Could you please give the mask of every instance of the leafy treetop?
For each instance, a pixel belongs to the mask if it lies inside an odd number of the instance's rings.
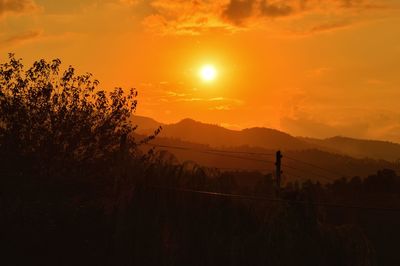
[[[126,93],[122,88],[116,88],[110,92],[99,89],[99,81],[93,78],[91,74],[76,75],[74,68],[70,66],[60,74],[61,61],[57,59],[51,61],[41,60],[35,62],[32,67],[26,70],[23,65],[21,59],[17,59],[10,53],[8,62],[0,64],[0,154],[8,156],[34,156],[41,161],[56,160],[89,161],[108,157],[118,151],[121,139],[131,136],[136,127],[131,124],[131,117],[137,106],[137,91],[133,88]]]

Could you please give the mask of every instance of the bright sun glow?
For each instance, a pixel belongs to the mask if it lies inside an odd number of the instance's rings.
[[[217,75],[217,71],[215,67],[211,65],[206,65],[202,67],[200,71],[200,76],[204,81],[209,82],[215,80],[215,79]]]

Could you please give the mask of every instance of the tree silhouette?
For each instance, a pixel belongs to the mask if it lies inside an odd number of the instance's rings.
[[[116,88],[110,92],[99,89],[99,82],[89,74],[77,75],[74,68],[70,66],[60,74],[61,61],[57,59],[51,61],[41,60],[35,62],[32,67],[26,70],[23,65],[21,59],[16,59],[13,54],[9,54],[9,61],[0,65],[0,153],[2,158],[16,159],[26,157],[34,158],[35,163],[45,163],[47,167],[58,162],[88,162],[100,159],[107,159],[118,151],[121,137],[132,135],[135,128],[131,123],[131,116],[135,111],[137,103],[136,98],[137,92],[134,88],[125,93],[122,88]]]

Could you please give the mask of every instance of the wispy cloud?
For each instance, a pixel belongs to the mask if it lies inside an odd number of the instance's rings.
[[[321,33],[331,32],[354,26],[355,23],[349,20],[342,20],[338,21],[335,21],[325,22],[318,24],[315,25],[308,28],[303,29],[299,31],[294,31],[293,34],[299,36],[306,36],[313,35]]]
[[[191,93],[187,93],[172,91],[166,91],[164,96],[161,98],[164,103],[188,103],[193,102],[205,104],[208,108],[208,110],[230,110],[235,108],[244,104],[242,100],[224,97],[210,97],[212,98],[199,97]]]
[[[367,84],[372,85],[384,85],[387,83],[383,80],[374,78],[369,78],[371,79],[367,79],[366,82]]]
[[[332,68],[328,67],[320,67],[312,69],[311,69],[305,72],[305,76],[309,78],[317,78],[322,76],[332,71]]]
[[[185,93],[181,93],[173,91],[168,91],[165,93],[169,96],[174,97],[185,97],[188,95]]]
[[[75,39],[81,35],[71,32],[64,32],[56,34],[47,34],[41,29],[34,29],[25,31],[16,34],[12,34],[4,35],[7,37],[0,38],[0,48],[7,48],[25,44],[26,43],[42,41],[63,41],[68,40]]]
[[[218,106],[213,106],[208,109],[210,110],[225,111],[227,111],[232,110],[232,106],[226,105],[216,105]]]
[[[33,40],[38,38],[42,35],[42,31],[40,30],[30,30],[32,31],[28,31],[17,34],[12,35],[2,40],[0,40],[0,46],[10,45],[14,45],[22,43]]]

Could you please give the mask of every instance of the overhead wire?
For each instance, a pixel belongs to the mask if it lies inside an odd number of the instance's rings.
[[[225,170],[230,171],[228,170],[237,171],[268,171],[272,172],[273,170],[274,169],[260,168],[239,168],[223,167],[210,167],[208,168],[213,168],[219,170]]]
[[[167,148],[192,151],[208,154],[220,156],[246,160],[261,162],[274,164],[276,162],[269,160],[245,157],[238,156],[226,154],[224,153],[230,153],[232,152],[227,151],[208,149],[196,149],[187,147],[177,146],[168,145],[152,144],[147,144],[145,145],[150,145],[156,147]],[[241,154],[249,154],[253,155],[254,153],[241,152],[239,153]],[[262,154],[266,156],[266,153]],[[233,153],[238,153],[240,152],[234,152]]]
[[[274,154],[273,153],[257,152],[237,151],[224,150],[212,149],[198,149],[190,147],[178,146],[170,145],[154,144],[148,143],[144,143],[144,145],[159,147],[167,148],[180,149],[184,150],[201,151],[216,152],[220,153],[237,154],[257,155],[270,156],[274,156]]]
[[[297,159],[289,156],[285,155],[285,159],[286,158],[290,160],[310,166],[320,170],[322,170],[326,172],[330,173],[334,175],[346,176],[345,174],[322,167],[314,164]]]
[[[171,190],[183,192],[188,193],[200,194],[201,195],[218,197],[233,198],[252,200],[265,201],[286,203],[295,204],[299,204],[319,206],[333,208],[359,209],[368,210],[385,211],[400,212],[400,208],[388,208],[368,206],[356,205],[344,204],[324,202],[318,202],[299,200],[290,200],[279,198],[270,198],[258,196],[237,194],[225,193],[207,191],[181,188],[162,187],[153,186],[149,188],[160,189]]]
[[[190,147],[157,144],[145,143],[145,145],[162,148],[176,149],[180,150],[191,151],[218,156],[233,158],[237,159],[246,160],[265,163],[275,164],[275,162],[270,160],[265,159],[261,159],[250,157],[237,156],[231,154],[238,154],[259,155],[263,155],[272,156],[272,153],[257,153],[241,151],[231,151],[212,149],[198,149]],[[344,175],[339,174],[319,166],[306,162],[299,160],[289,156],[283,156],[293,161],[294,161],[308,165],[318,169],[323,170],[335,175],[334,177],[328,177],[319,173],[316,173],[312,171],[306,170],[286,164],[282,164],[283,167],[287,169],[291,169],[298,172],[302,172],[309,175],[313,175],[324,179],[328,181],[333,181],[340,178],[344,176]]]
[[[287,169],[291,169],[300,172],[304,172],[302,173],[313,175],[317,177],[320,177],[324,179],[329,181],[333,181],[339,178],[335,177],[337,178],[331,177],[329,177],[316,173],[306,170],[294,167],[289,165],[283,164],[283,167]]]
[[[301,180],[302,181],[306,181],[307,179],[308,178],[304,177],[290,173],[289,172],[289,175],[287,171],[283,172],[282,174],[284,178],[291,177],[295,179]]]

